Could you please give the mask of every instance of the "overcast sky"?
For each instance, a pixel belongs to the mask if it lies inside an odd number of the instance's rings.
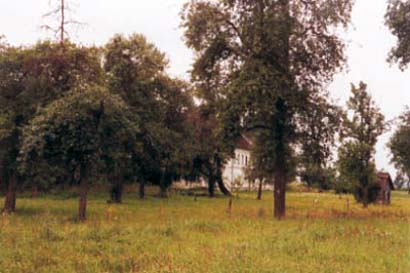
[[[402,72],[395,66],[390,66],[386,61],[387,54],[396,41],[384,25],[384,16],[387,0],[357,0],[353,12],[352,26],[345,32],[341,33],[347,44],[348,67],[344,72],[337,75],[334,82],[329,87],[333,96],[340,104],[344,104],[350,92],[350,83],[358,84],[361,79],[368,84],[369,90],[388,120],[398,116],[405,106],[410,104],[410,70]],[[169,72],[176,76],[188,78],[188,71],[192,62],[192,53],[184,45],[179,27],[180,22],[179,13],[185,0],[89,0],[83,1],[75,0],[75,19],[86,24],[71,37],[75,41],[88,45],[93,44],[100,45],[104,43],[115,33],[129,34],[135,32],[142,33],[166,53],[170,61]],[[23,44],[30,44],[41,38],[53,38],[52,34],[43,32],[40,27],[47,22],[42,17],[49,9],[49,0],[16,0],[10,1],[0,0],[0,33],[6,36],[8,42],[15,45]],[[380,140],[377,146],[377,164],[379,169],[385,169],[394,172],[394,168],[389,165],[389,153],[385,146],[390,134],[385,134]]]

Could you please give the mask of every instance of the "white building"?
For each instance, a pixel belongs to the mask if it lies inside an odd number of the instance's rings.
[[[249,181],[247,178],[247,169],[252,165],[251,156],[252,142],[247,136],[242,136],[237,143],[234,153],[234,157],[228,160],[223,169],[222,177],[225,185],[230,191],[243,190],[256,190],[258,181]],[[174,184],[174,187],[179,188],[189,188],[195,186],[187,181],[182,180]],[[201,178],[198,182],[201,187],[208,187],[207,181]],[[262,187],[265,189],[269,188],[269,186],[265,185]]]
[[[228,161],[224,167],[223,173],[223,177],[225,185],[232,190],[236,188],[248,188],[252,186],[246,178],[246,170],[250,167],[251,163],[251,149],[252,143],[250,139],[242,135],[236,146],[235,152],[235,156]]]

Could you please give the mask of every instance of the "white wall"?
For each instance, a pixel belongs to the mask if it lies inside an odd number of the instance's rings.
[[[241,149],[235,149],[235,157],[230,159],[226,164],[223,169],[223,173],[222,174],[225,186],[232,191],[238,189],[242,190],[246,190],[250,189],[253,190],[257,190],[258,184],[260,182],[253,183],[250,181],[246,180],[246,169],[251,163],[251,155],[250,151]],[[198,186],[198,184],[190,184],[185,181],[181,181],[173,184],[175,188],[188,188]],[[199,182],[202,187],[207,187],[207,181],[201,179]],[[263,188],[264,190],[273,188],[269,185],[264,184]],[[240,181],[240,185],[235,185],[235,181]]]
[[[243,188],[248,188],[249,186],[248,182],[245,178],[245,171],[247,167],[251,164],[251,156],[250,151],[239,149],[235,149],[235,158],[230,159],[224,167],[223,173],[223,177],[225,185],[231,189],[234,185],[234,182],[240,180],[242,185],[240,186]]]

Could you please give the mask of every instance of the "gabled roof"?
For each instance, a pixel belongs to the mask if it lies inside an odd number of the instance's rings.
[[[250,151],[252,147],[252,142],[246,137],[242,135],[241,136],[238,140],[236,146],[237,149],[240,149]]]
[[[379,184],[382,183],[388,182],[390,186],[391,189],[394,190],[394,185],[390,175],[388,172],[378,172],[377,175],[377,181]]]

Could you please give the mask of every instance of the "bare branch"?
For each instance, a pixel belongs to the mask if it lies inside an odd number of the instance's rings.
[[[59,40],[60,44],[63,46],[65,38],[70,36],[67,28],[71,25],[82,26],[86,24],[71,18],[68,18],[67,14],[74,12],[70,5],[72,0],[50,0],[49,3],[50,6],[54,6],[53,3],[56,3],[52,10],[46,13],[41,17],[48,18],[52,17],[52,19],[58,21],[58,27],[54,27],[49,24],[45,24],[40,27],[44,30],[54,32],[55,37]]]

